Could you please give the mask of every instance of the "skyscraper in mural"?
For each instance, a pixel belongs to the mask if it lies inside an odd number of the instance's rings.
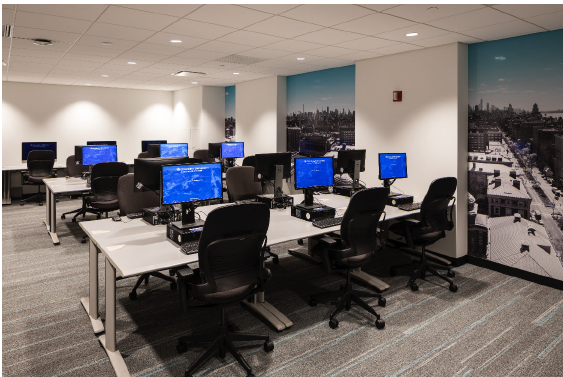
[[[563,30],[488,42],[469,45],[469,195],[469,207],[468,254],[549,278],[563,280],[563,199],[560,194],[563,189]],[[486,112],[483,106],[484,100],[487,105]]]
[[[235,140],[236,130],[236,86],[225,87],[225,141],[227,142]]]
[[[288,112],[286,120],[287,130],[287,151],[304,156],[321,156],[333,154],[342,149],[354,149],[355,145],[355,65],[296,75],[287,77],[287,108]]]

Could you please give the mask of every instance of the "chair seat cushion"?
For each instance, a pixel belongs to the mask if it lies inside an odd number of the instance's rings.
[[[49,178],[49,176],[28,176],[27,179],[30,182],[42,184],[43,183],[43,179]]]
[[[119,209],[119,204],[117,199],[113,199],[115,200],[103,201],[91,202],[89,203],[92,207],[103,210],[108,210]]]
[[[256,284],[251,284],[253,285],[248,285],[239,287],[225,291],[207,294],[199,297],[195,297],[197,300],[212,304],[217,304],[233,302],[237,302],[243,300],[252,294],[252,292],[257,288]]]
[[[437,231],[415,236],[416,232],[411,233],[416,238],[412,241],[417,244],[422,244],[431,243],[435,242],[441,238],[445,237],[445,233],[442,231]],[[389,227],[389,231],[401,236],[406,236],[406,228],[409,227],[409,223],[402,222],[398,222],[393,224]],[[415,229],[420,232],[421,227],[416,225],[410,225],[411,229]]]
[[[329,250],[330,255],[330,259],[334,261],[335,265],[339,268],[360,267],[369,262],[373,258],[374,254],[373,252],[365,253],[366,254],[355,255],[353,250],[350,248],[346,249],[333,249]]]

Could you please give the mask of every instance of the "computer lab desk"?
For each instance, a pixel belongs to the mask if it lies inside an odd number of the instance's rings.
[[[26,163],[21,163],[21,164],[9,166],[2,166],[2,204],[11,204],[11,177],[13,172],[18,171],[24,171],[28,169]],[[66,169],[66,164],[64,163],[55,163],[53,169]]]
[[[117,347],[116,338],[116,277],[124,278],[136,276],[149,272],[169,269],[197,261],[198,254],[186,255],[181,252],[178,246],[166,238],[166,226],[152,226],[140,219],[130,220],[125,217],[119,222],[107,219],[79,223],[90,239],[89,260],[89,296],[81,298],[81,302],[89,316],[94,330],[107,353],[117,376],[130,376],[127,367]],[[291,216],[290,208],[271,210],[267,241],[268,246],[298,239],[303,239],[339,230],[339,226],[322,229],[314,227],[311,223]],[[255,296],[251,302],[245,302],[250,308],[274,326],[279,331],[292,326],[292,321],[264,300],[264,293]],[[99,285],[98,278],[98,256],[100,252],[105,259],[105,329],[99,315],[98,296]],[[320,195],[315,197],[324,204],[337,208],[337,216],[343,215],[350,198],[336,195]],[[386,209],[386,220],[411,215],[419,211],[405,212],[389,205]],[[212,209],[229,204],[219,204],[211,206],[199,207],[198,211],[206,216]],[[370,277],[367,283],[373,283],[373,277],[358,270],[360,276],[356,276],[362,280],[362,274]],[[296,203],[302,202],[303,194],[293,196]],[[379,281],[380,290],[388,289],[388,285]]]

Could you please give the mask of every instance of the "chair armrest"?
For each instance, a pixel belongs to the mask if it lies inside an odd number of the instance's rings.
[[[334,246],[338,244],[338,241],[331,237],[330,237],[324,236],[326,237],[319,238],[317,241],[324,246],[329,247]]]
[[[183,280],[188,278],[193,275],[194,275],[194,271],[188,266],[185,266],[180,269],[176,270],[176,274],[179,279]]]
[[[407,224],[407,226],[411,226],[421,224],[421,221],[419,220],[414,219],[410,218],[401,218],[400,221]]]

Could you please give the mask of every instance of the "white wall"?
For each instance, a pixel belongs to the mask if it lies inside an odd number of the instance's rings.
[[[202,114],[200,130],[200,137],[201,149],[208,149],[208,143],[221,142],[225,140],[225,87],[218,87],[204,86],[202,89]]]
[[[467,46],[459,43],[435,47],[356,62],[356,149],[366,149],[366,170],[361,177],[369,186],[381,186],[378,176],[378,153],[391,152],[407,152],[408,179],[397,180],[395,186],[406,193],[423,198],[432,180],[445,176],[458,177],[456,228],[443,240],[431,249],[453,257],[461,257],[467,253],[467,174],[466,169],[467,149]],[[402,90],[403,102],[392,102],[392,91]]]
[[[57,141],[58,157],[57,161],[64,164],[67,156],[74,154],[74,145],[84,145],[88,140],[116,140],[118,145],[118,157],[120,161],[129,161],[135,158],[141,150],[141,140],[152,139],[167,139],[171,141],[186,142],[185,135],[178,134],[174,128],[171,92],[109,88],[2,82],[2,166],[21,164],[21,142]]]

